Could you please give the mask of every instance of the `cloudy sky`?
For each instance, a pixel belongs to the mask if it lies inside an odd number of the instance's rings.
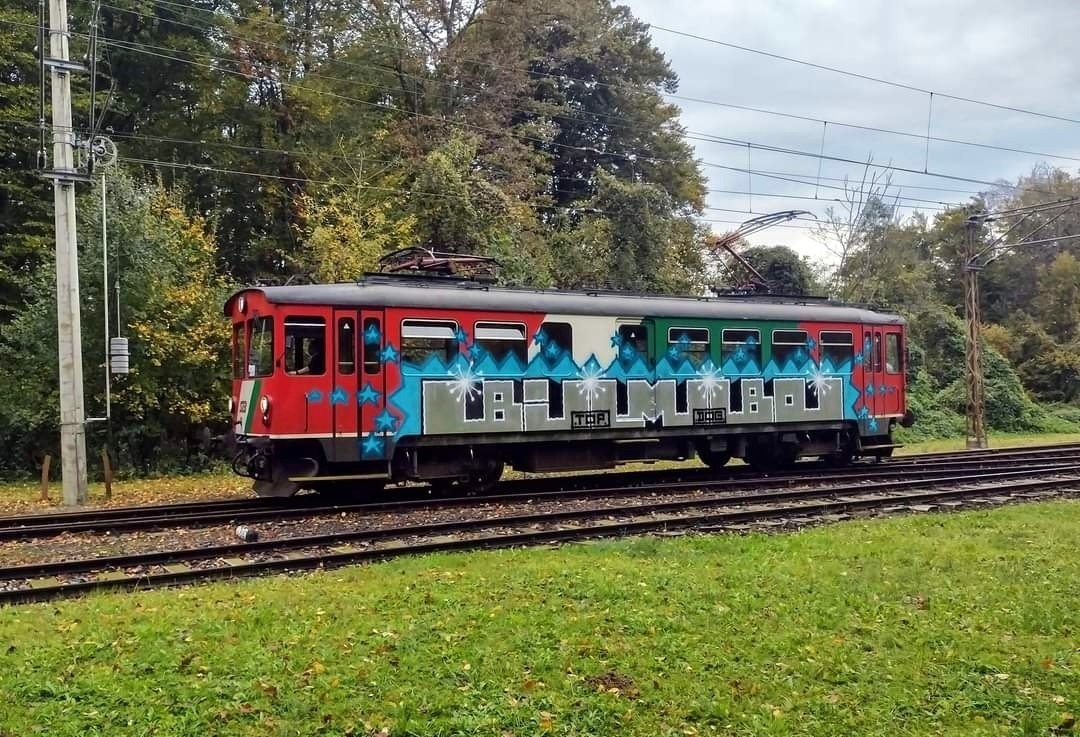
[[[1075,47],[1080,36],[1079,0],[1036,0],[1027,4],[1006,0],[623,0],[639,18],[653,25],[653,41],[667,56],[681,80],[678,96],[806,116],[809,121],[728,108],[707,102],[673,99],[683,110],[682,120],[692,136],[713,136],[818,154],[823,144],[826,155],[916,170],[892,174],[907,215],[917,206],[930,214],[951,202],[961,202],[984,185],[921,174],[927,171],[979,180],[1013,180],[1043,161],[1076,172],[1080,167],[1080,125],[948,99],[941,92],[1080,120],[1080,58]],[[818,184],[818,158],[751,149],[749,168],[809,183],[797,183],[755,174],[748,182],[746,146],[692,140],[711,186],[709,219],[741,221],[758,213],[800,208],[821,214],[839,192],[844,177],[861,178],[863,166],[824,160]],[[1034,151],[1068,158],[1013,153],[935,141],[925,142],[930,104],[929,95],[782,61],[679,35],[671,31],[685,32],[935,91],[930,124],[932,136]],[[822,253],[805,226],[791,225],[754,237],[754,242],[783,243],[817,259]],[[914,134],[908,137],[845,127],[841,124],[877,127]],[[716,231],[734,226],[716,222]]]

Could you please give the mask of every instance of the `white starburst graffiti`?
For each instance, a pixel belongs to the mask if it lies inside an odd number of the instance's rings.
[[[817,397],[825,396],[831,387],[827,377],[819,368],[814,368],[809,372],[809,376],[806,380],[807,384]]]
[[[606,391],[607,387],[603,386],[601,381],[604,371],[597,365],[587,364],[579,373],[579,394],[586,399],[587,407],[591,411],[594,400],[598,398],[600,394]]]
[[[471,364],[465,367],[454,366],[451,372],[452,380],[450,389],[457,402],[461,402],[474,399],[481,391],[482,372],[476,372]]]
[[[707,367],[703,366],[699,373],[699,379],[700,383],[699,390],[702,396],[707,402],[709,407],[712,407],[712,402],[721,387],[722,375],[719,369],[711,366]]]

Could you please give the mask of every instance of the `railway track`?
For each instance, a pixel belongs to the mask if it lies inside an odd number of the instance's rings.
[[[716,492],[780,486],[815,485],[860,481],[869,482],[903,476],[908,479],[934,479],[1007,467],[1015,473],[1044,474],[1080,462],[1080,446],[1074,452],[1034,454],[1029,458],[1010,455],[969,460],[954,460],[942,457],[932,462],[913,464],[888,463],[859,465],[823,473],[818,466],[813,474],[801,469],[767,475],[741,474],[718,478],[710,469],[688,469],[677,472],[629,472],[576,478],[576,483],[566,483],[576,477],[545,478],[507,482],[502,493],[476,497],[431,498],[422,488],[416,496],[375,502],[329,503],[318,495],[306,495],[292,499],[255,499],[94,510],[43,515],[0,518],[0,541],[39,539],[65,534],[115,533],[306,518],[346,513],[351,515],[422,508],[440,508],[537,500],[570,499],[586,496],[668,495],[697,490]]]
[[[736,494],[730,491],[677,500],[657,500],[614,506],[601,506],[490,516],[265,541],[102,558],[0,568],[0,604],[53,599],[103,589],[139,589],[287,571],[301,571],[438,551],[519,546],[645,533],[693,530],[740,530],[763,525],[799,525],[875,511],[929,511],[935,507],[953,508],[966,504],[986,504],[1080,492],[1080,462],[1001,471],[985,471],[943,475],[938,473],[878,481],[857,480],[811,488],[780,488]]]
[[[742,465],[725,469],[721,478],[711,469],[699,467],[675,469],[606,472],[575,475],[534,477],[504,481],[497,496],[592,489],[606,486],[750,479],[789,479],[796,484],[803,478],[835,478],[843,474],[869,474],[871,469],[893,469],[897,472],[912,467],[969,468],[973,469],[1012,462],[1034,461],[1043,458],[1063,462],[1080,457],[1080,444],[1065,444],[1018,449],[942,452],[893,459],[883,462],[861,462],[846,468],[837,468],[823,474],[815,461],[801,462],[793,469],[761,475]],[[62,526],[80,525],[77,529],[94,531],[111,529],[108,524],[146,519],[147,529],[174,519],[184,520],[206,514],[214,522],[233,518],[228,515],[252,514],[249,520],[266,519],[259,514],[302,514],[300,510],[317,509],[322,513],[329,509],[353,508],[358,504],[332,504],[320,495],[308,494],[286,499],[261,498],[202,501],[104,508],[0,517],[0,540],[28,537],[32,531],[44,536],[69,530]],[[425,485],[392,490],[390,503],[430,500],[430,488]],[[21,530],[29,534],[8,533],[8,530]],[[85,526],[89,522],[99,523],[94,527]],[[126,529],[140,529],[136,524]]]

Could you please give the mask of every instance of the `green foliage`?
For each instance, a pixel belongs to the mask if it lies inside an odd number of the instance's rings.
[[[807,261],[789,248],[784,246],[755,246],[739,252],[764,278],[768,282],[775,293],[793,295],[812,295],[821,293],[811,268]],[[733,264],[731,268],[738,270],[740,266]]]
[[[963,436],[965,429],[965,420],[963,415],[951,408],[944,406],[938,399],[939,390],[935,386],[935,382],[926,370],[919,370],[913,374],[909,372],[909,381],[907,391],[908,408],[914,413],[917,422],[910,428],[898,428],[895,432],[896,439],[902,443],[911,443],[931,439]]]
[[[196,586],[180,590],[114,594],[2,610],[0,620],[5,666],[0,672],[0,727],[11,734],[71,737],[90,734],[239,735],[614,735],[660,737],[715,734],[805,736],[908,734],[978,737],[1006,734],[1062,735],[1063,712],[1076,712],[1080,683],[1075,582],[1080,578],[1080,504],[1064,501],[955,514],[915,515],[818,527],[795,533],[643,538],[534,549],[432,555],[334,571]]]
[[[1080,261],[1071,253],[1066,251],[1058,254],[1050,264],[1040,267],[1037,278],[1039,288],[1031,303],[1032,314],[1055,340],[1064,343],[1080,339]]]
[[[967,400],[967,385],[964,373],[965,342],[963,322],[945,309],[926,309],[909,317],[910,380],[909,403],[917,418],[916,428],[904,431],[902,437],[911,440],[930,438],[940,432],[944,436],[963,431]],[[1004,432],[1070,432],[1075,430],[1074,426],[1053,416],[1030,399],[1016,371],[1007,359],[987,340],[984,344],[983,363],[986,398],[986,420],[989,429]]]
[[[383,176],[376,185],[358,183],[354,186],[332,185],[318,197],[306,196],[301,200],[305,229],[302,248],[296,258],[298,270],[318,282],[354,281],[366,272],[375,271],[380,257],[415,239],[416,218],[407,212],[401,199],[386,196],[382,191],[396,189],[400,184],[399,178]],[[379,191],[380,195],[372,196],[372,190]]]
[[[583,286],[607,286],[645,292],[694,293],[702,288],[704,234],[688,217],[673,215],[670,197],[663,189],[655,185],[625,182],[598,169],[596,174],[597,194],[589,202],[588,215],[557,240],[561,274],[573,284]],[[590,284],[584,281],[588,276],[599,280]]]
[[[131,374],[116,378],[113,387],[113,414],[122,466],[144,472],[186,462],[190,454],[187,444],[205,427],[218,427],[224,418],[223,397],[227,397],[229,327],[219,311],[230,286],[215,270],[217,248],[203,220],[186,214],[175,195],[119,175],[109,183],[109,232],[114,256],[113,277],[119,272],[123,334],[131,339]],[[21,401],[0,404],[0,440],[8,450],[0,459],[0,472],[27,472],[43,452],[55,452],[57,430],[55,281],[50,263],[33,272],[34,297],[17,313],[0,340],[0,391]],[[103,414],[104,400],[102,336],[104,332],[99,200],[96,192],[83,201],[80,233],[83,346],[88,414]]]
[[[414,184],[411,211],[416,222],[416,231],[421,244],[440,250],[461,253],[472,253],[496,257],[502,266],[501,277],[510,284],[546,285],[550,283],[549,266],[534,213],[480,174],[477,164],[479,140],[455,132],[447,142],[432,152],[417,166]]]
[[[36,157],[41,145],[36,123],[38,115],[38,71],[33,47],[36,43],[37,3],[26,0],[14,0],[0,9],[0,101],[4,119],[0,121],[0,212],[0,325],[8,321],[12,311],[21,304],[29,288],[28,277],[42,261],[49,261],[52,218],[50,208],[51,186],[38,174]],[[7,23],[28,25],[32,28],[11,26]]]

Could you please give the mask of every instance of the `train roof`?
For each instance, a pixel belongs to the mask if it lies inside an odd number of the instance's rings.
[[[225,315],[231,314],[231,302],[242,292],[260,292],[271,304],[320,305],[339,307],[409,307],[428,309],[507,311],[579,315],[674,317],[723,319],[790,320],[876,324],[903,324],[904,320],[897,314],[881,312],[865,307],[809,298],[713,297],[682,297],[598,291],[572,291],[497,287],[482,283],[432,279],[397,280],[392,278],[369,277],[355,283],[251,287],[235,293],[225,304]]]

